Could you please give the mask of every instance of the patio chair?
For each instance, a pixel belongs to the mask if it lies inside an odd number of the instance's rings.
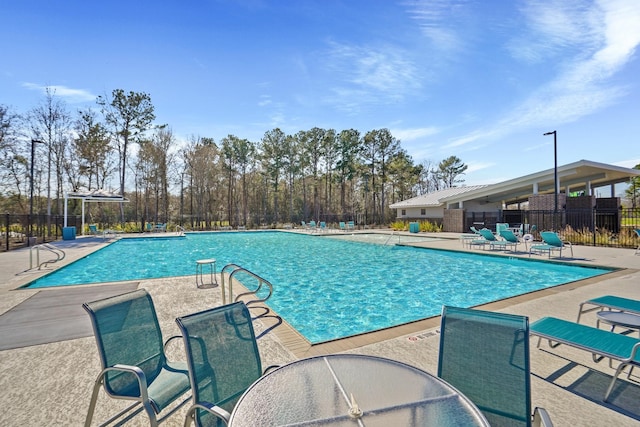
[[[552,317],[545,317],[531,324],[531,334],[539,337],[537,346],[540,347],[541,339],[547,339],[550,347],[554,348],[561,344],[590,352],[595,363],[605,358],[609,358],[611,367],[613,360],[620,361],[602,401],[607,402],[621,372],[628,366],[630,367],[629,376],[633,367],[640,366],[640,340],[630,336],[609,331]]]
[[[168,362],[163,346],[176,337],[172,337],[163,345],[162,336],[153,302],[149,294],[143,288],[134,291],[100,300],[82,304],[84,308],[90,316],[99,353],[102,369],[95,382],[85,423],[85,427],[91,424],[100,388],[104,387],[105,392],[112,398],[137,401],[109,419],[105,425],[121,418],[120,425],[143,410],[147,413],[151,426],[156,426],[189,401],[188,397],[161,418],[157,417],[162,411],[188,391],[190,387],[186,362]]]
[[[346,226],[345,222],[341,221],[340,223],[339,221],[339,226],[340,230],[344,232],[345,230],[346,232]]]
[[[93,224],[89,224],[91,225],[88,225],[89,229],[89,234],[96,236],[100,234],[102,234],[102,232],[97,229],[97,225]]]
[[[537,408],[531,412],[531,384],[529,346],[529,326],[527,317],[477,310],[444,306],[442,310],[438,364],[438,376],[455,387],[472,401],[483,413],[492,426],[551,426],[551,420],[545,409]]]
[[[243,302],[237,302],[178,318],[176,321],[183,335],[193,395],[193,404],[188,411],[185,421],[185,427],[194,422],[198,426],[221,426],[226,424],[237,401],[247,388],[263,374],[260,357],[249,310]]]
[[[571,251],[571,255],[573,258],[573,251],[572,246],[570,242],[566,242],[561,239],[557,233],[549,231],[541,231],[540,235],[543,241],[543,244],[539,244],[533,245],[529,248],[529,257],[533,251],[542,252],[547,252],[550,259],[552,251],[559,251],[559,257],[562,257],[562,250],[568,247]]]
[[[634,255],[640,254],[640,240],[638,246],[635,251]],[[640,229],[634,229],[635,232],[638,238],[640,239],[640,233]]]

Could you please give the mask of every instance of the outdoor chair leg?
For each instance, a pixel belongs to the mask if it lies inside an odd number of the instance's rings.
[[[102,385],[102,380],[103,376],[101,374],[96,380],[94,384],[93,390],[87,415],[85,421],[85,427],[90,427],[97,400],[98,394]]]

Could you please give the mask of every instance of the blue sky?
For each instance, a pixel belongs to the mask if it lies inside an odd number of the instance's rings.
[[[151,94],[158,122],[169,124],[180,141],[193,136],[213,137],[217,141],[230,134],[258,142],[265,132],[279,126],[287,134],[316,127],[366,131],[388,127],[416,162],[438,162],[454,154],[469,166],[465,179],[467,185],[493,183],[553,167],[553,138],[542,133],[558,130],[558,165],[586,159],[628,167],[640,164],[640,0],[579,1],[465,0],[299,0],[119,1],[0,0],[0,103],[22,113],[41,103],[48,85],[73,113],[80,107],[95,106],[95,98],[118,88]]]

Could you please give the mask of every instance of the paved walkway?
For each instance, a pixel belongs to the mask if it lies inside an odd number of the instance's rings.
[[[81,425],[85,417],[92,385],[100,368],[93,336],[62,340],[52,339],[46,344],[32,345],[0,351],[0,425]],[[551,414],[556,426],[600,425],[640,426],[640,378],[637,373],[617,387],[609,405],[601,400],[613,372],[605,362],[594,364],[589,354],[563,346],[551,350],[544,344],[539,350],[532,339],[532,367],[533,405],[545,407]],[[588,265],[601,265],[625,269],[616,273],[508,300],[495,305],[492,309],[529,316],[531,320],[550,315],[575,321],[579,302],[605,294],[613,294],[640,300],[640,256],[634,255],[634,249],[613,249],[575,246],[573,258],[564,261]],[[139,281],[136,286],[146,288],[153,297],[165,337],[178,334],[174,319],[179,316],[221,304],[220,289],[197,289],[193,276]],[[431,325],[419,331],[356,345],[350,344],[340,351],[340,341],[330,352],[342,351],[383,356],[409,363],[432,373],[436,373],[439,336],[436,318]],[[29,266],[29,249],[0,254],[0,314],[11,311],[41,291],[16,288],[49,271],[25,272]],[[264,365],[282,364],[300,357],[274,334],[269,334],[259,342]],[[80,238],[74,241],[58,242],[67,254],[64,263],[73,261],[106,244],[101,238]],[[456,234],[440,233],[441,240],[419,244],[440,249],[464,250]],[[103,420],[123,404],[101,394],[96,419]],[[163,425],[181,426],[184,409]],[[129,425],[149,425],[143,415],[132,420]],[[182,349],[173,347],[169,352],[171,358],[180,358]],[[61,301],[65,289],[51,290],[46,291],[61,293],[50,301]],[[595,313],[584,316],[584,322],[595,324]],[[0,329],[0,344],[9,340],[9,335]],[[513,254],[495,252],[497,256],[528,256],[524,253]],[[104,285],[86,285],[98,294]],[[314,345],[306,354],[323,351]],[[256,324],[258,331],[265,326]],[[47,300],[40,297],[39,304]]]

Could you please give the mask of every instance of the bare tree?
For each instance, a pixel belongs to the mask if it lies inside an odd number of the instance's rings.
[[[48,87],[45,90],[45,98],[42,103],[34,108],[28,113],[27,118],[33,137],[45,143],[47,155],[46,191],[47,195],[47,215],[50,221],[52,203],[51,190],[52,170],[55,169],[56,194],[58,202],[58,214],[62,211],[63,196],[63,176],[65,160],[66,148],[70,140],[71,118],[66,108],[66,104],[55,96],[55,90]]]
[[[151,128],[152,123],[155,119],[154,108],[149,95],[143,92],[138,93],[131,91],[127,94],[121,89],[114,89],[111,99],[101,96],[97,97],[97,103],[102,109],[106,122],[112,127],[113,135],[119,154],[120,190],[121,194],[125,195],[126,172],[129,144],[133,142],[138,142],[145,132]],[[124,207],[121,203],[121,215],[124,222]]]

